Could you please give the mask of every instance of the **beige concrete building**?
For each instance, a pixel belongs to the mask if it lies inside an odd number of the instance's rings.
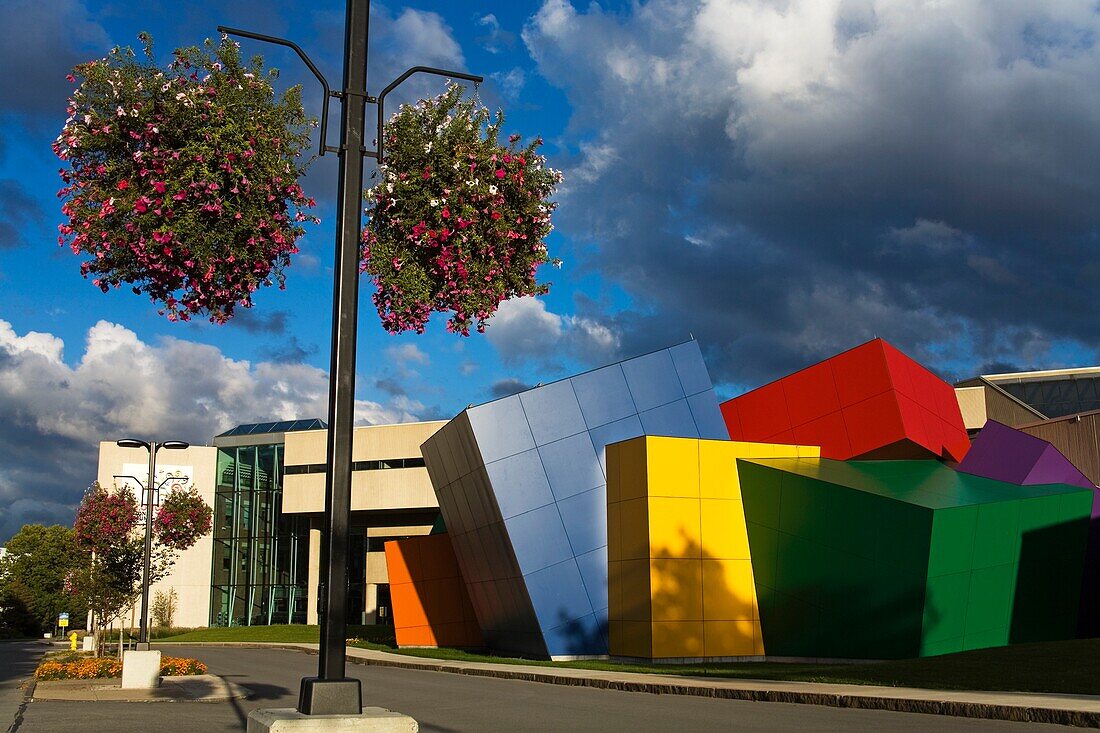
[[[179,451],[162,450],[158,455],[157,474],[165,490],[175,482],[195,486],[214,511],[212,532],[183,554],[169,577],[153,586],[152,592],[174,588],[179,597],[176,626],[264,625],[282,623],[315,623],[324,508],[327,431],[322,421],[313,419],[241,425],[213,438],[213,446],[195,446]],[[429,533],[439,518],[438,506],[419,446],[445,423],[440,421],[360,427],[354,431],[351,533],[349,555],[348,619],[350,623],[388,623],[389,597],[384,541]],[[129,485],[139,497],[148,473],[146,450],[118,448],[112,441],[100,444],[99,481],[105,485]],[[140,604],[120,621],[127,626],[139,619]]]
[[[181,553],[170,576],[151,587],[150,598],[154,599],[157,593],[175,589],[178,599],[173,625],[183,627],[207,626],[209,622],[211,561],[213,540],[209,533],[191,548]],[[159,506],[160,498],[175,486],[183,488],[193,485],[208,504],[214,504],[214,473],[216,462],[216,447],[194,445],[184,450],[162,450],[158,452],[156,467],[154,504]],[[148,452],[143,448],[120,448],[114,442],[104,441],[99,446],[98,482],[105,487],[129,487],[144,507],[144,489],[148,479]],[[122,623],[127,626],[136,626],[141,612],[140,598],[134,608],[125,614]]]
[[[354,623],[386,623],[389,607],[388,580],[384,551],[385,540],[428,534],[439,517],[438,504],[419,446],[446,422],[436,421],[355,428],[353,440],[353,455],[349,606],[349,622]],[[308,517],[310,523],[307,623],[316,623],[317,591],[320,574],[321,532],[324,508],[327,429],[288,433],[286,439],[282,510],[285,515]]]

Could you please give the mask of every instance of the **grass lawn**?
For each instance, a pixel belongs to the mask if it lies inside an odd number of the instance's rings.
[[[1073,640],[986,649],[919,659],[890,661],[867,664],[819,664],[764,662],[674,665],[662,664],[647,665],[598,660],[590,661],[555,662],[478,654],[452,649],[395,649],[392,626],[351,626],[347,635],[360,639],[353,646],[390,652],[413,657],[502,664],[517,664],[656,674],[916,687],[920,688],[1019,691],[1100,695],[1100,639]],[[238,641],[250,642],[316,643],[319,638],[318,626],[284,625],[201,629],[162,639],[174,642]]]
[[[293,643],[319,643],[319,625],[298,625],[285,625],[200,628],[173,635],[160,637],[154,636],[158,641],[183,642],[270,642]],[[393,626],[364,626],[348,625],[348,637],[364,639],[388,649],[395,644]]]
[[[360,643],[355,646],[393,651],[410,656],[463,661],[520,664],[656,674],[916,687],[923,688],[1051,692],[1100,695],[1100,638],[993,648],[920,659],[889,661],[867,664],[817,664],[766,662],[678,665],[659,664],[647,665],[596,660],[592,661],[554,662],[482,655],[449,649],[415,649],[395,650],[375,644]]]

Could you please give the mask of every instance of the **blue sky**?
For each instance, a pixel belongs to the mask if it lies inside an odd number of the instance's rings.
[[[465,405],[694,336],[699,339],[721,396],[728,396],[880,335],[951,379],[982,371],[1095,363],[1100,334],[1091,292],[1100,274],[1100,84],[1099,16],[1095,1],[953,0],[932,4],[911,0],[656,0],[585,5],[566,1],[456,3],[375,1],[368,87],[375,91],[409,65],[430,64],[483,74],[481,99],[507,112],[507,130],[544,137],[551,164],[566,174],[549,249],[566,264],[541,274],[554,285],[548,297],[505,304],[485,335],[462,339],[445,333],[439,318],[423,337],[385,335],[365,296],[360,316],[358,410],[361,422],[450,417]],[[320,203],[321,224],[307,233],[283,291],[262,292],[254,308],[227,326],[169,323],[146,301],[127,292],[101,293],[78,274],[79,259],[56,245],[58,164],[48,147],[64,120],[67,69],[150,30],[161,55],[213,35],[219,22],[292,38],[308,50],[335,86],[340,77],[344,8],[339,2],[123,2],[14,0],[1,11],[11,33],[0,54],[0,245],[0,414],[0,541],[25,521],[65,521],[95,471],[95,443],[129,434],[202,441],[238,422],[325,415],[336,159],[316,160],[303,185]],[[247,43],[283,72],[283,82],[304,84],[304,98],[316,114],[321,94],[294,56]],[[407,88],[406,99],[440,90],[440,82],[424,79]]]

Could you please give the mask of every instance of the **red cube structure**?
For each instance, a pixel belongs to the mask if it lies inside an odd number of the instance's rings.
[[[731,440],[821,446],[821,456],[838,460],[939,458],[961,462],[970,445],[953,387],[882,339],[876,339],[721,404],[721,409]]]
[[[483,636],[458,565],[449,534],[414,537],[386,542],[385,549],[396,638],[399,647],[433,647],[480,648],[484,646]]]

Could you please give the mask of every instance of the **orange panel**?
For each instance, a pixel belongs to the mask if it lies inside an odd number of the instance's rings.
[[[430,628],[426,626],[417,626],[413,627],[399,627],[395,628],[396,639],[399,647],[428,647],[435,646],[435,639]]]
[[[484,646],[464,581],[459,571],[449,536],[444,534],[411,538],[387,543],[386,548],[394,622],[398,646],[443,646],[476,647]],[[393,582],[403,576],[410,578],[407,582]],[[420,558],[410,563],[409,558]]]
[[[429,579],[454,577],[460,574],[449,535],[443,534],[429,536],[422,538],[408,538],[418,540],[422,565],[420,578]]]
[[[419,544],[400,541],[389,541],[384,544],[390,585],[411,582],[412,577],[421,575],[420,568],[420,561]]]
[[[391,601],[393,608],[395,626],[402,627],[411,627],[426,626],[428,622],[426,610],[415,585],[411,583],[390,585]]]

